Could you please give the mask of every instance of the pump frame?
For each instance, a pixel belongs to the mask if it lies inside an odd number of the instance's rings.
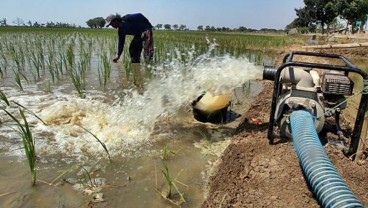
[[[368,80],[368,75],[349,60],[345,57],[337,54],[333,54],[313,52],[297,51],[292,51],[287,54],[283,59],[283,63],[279,66],[275,74],[271,109],[269,122],[268,129],[268,138],[270,144],[274,144],[274,140],[273,129],[276,124],[274,115],[276,110],[277,99],[280,95],[281,90],[280,79],[280,75],[283,69],[287,67],[297,67],[316,68],[324,70],[332,70],[343,71],[347,77],[350,72],[358,73],[364,80]],[[368,94],[362,94],[355,122],[350,144],[348,149],[344,151],[346,155],[352,155],[357,151],[364,121],[365,114],[368,102]],[[310,56],[324,58],[341,59],[345,64],[345,66],[340,65],[336,65],[316,63],[305,62],[295,61],[293,59],[295,55],[302,56]]]

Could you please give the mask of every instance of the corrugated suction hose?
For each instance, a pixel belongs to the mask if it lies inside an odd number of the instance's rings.
[[[303,171],[312,190],[316,196],[321,206],[330,208],[365,207],[350,189],[339,174],[326,153],[320,141],[316,131],[312,115],[308,111],[302,110],[297,110],[290,114],[290,120],[293,142]]]

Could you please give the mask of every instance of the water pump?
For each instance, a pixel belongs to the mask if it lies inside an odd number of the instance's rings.
[[[274,81],[274,85],[271,110],[268,132],[268,139],[272,145],[274,142],[274,137],[277,133],[281,137],[291,137],[289,121],[289,116],[293,111],[303,109],[311,113],[314,118],[314,126],[318,133],[321,131],[324,126],[327,117],[334,116],[337,128],[340,128],[339,121],[340,112],[346,107],[346,98],[353,94],[354,83],[349,77],[349,73],[353,72],[361,76],[363,80],[367,80],[367,74],[356,66],[346,58],[341,55],[311,52],[294,51],[289,53],[285,56],[281,65],[277,68],[269,67],[265,67],[263,73],[263,79]],[[357,151],[363,123],[365,111],[367,106],[368,94],[362,94],[352,136],[350,142],[350,146],[345,152],[350,155]],[[307,57],[313,57],[321,60],[330,59],[334,59],[344,64],[337,65],[322,63],[315,63],[300,61],[295,61],[295,59],[300,60]]]
[[[302,169],[308,183],[322,207],[364,207],[364,206],[341,177],[324,150],[319,138],[318,134],[323,128],[327,117],[334,116],[336,125],[339,132],[339,117],[341,110],[346,107],[346,98],[353,94],[354,83],[348,76],[350,72],[358,73],[364,80],[363,89],[367,89],[367,74],[358,68],[347,59],[341,55],[306,52],[291,52],[284,57],[282,65],[277,68],[271,68],[265,67],[263,75],[264,79],[274,81],[274,86],[268,133],[268,139],[272,145],[274,142],[274,134],[278,133],[280,137],[287,137],[292,138],[295,149],[299,159],[299,163]],[[350,142],[350,147],[346,149],[345,153],[350,155],[356,152],[358,146],[367,105],[368,96],[368,92],[363,90],[352,136]],[[322,58],[339,59],[345,65],[334,65],[322,63],[312,63],[308,62],[294,61],[295,56],[311,56]]]

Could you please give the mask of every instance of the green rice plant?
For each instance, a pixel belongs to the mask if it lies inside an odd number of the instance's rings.
[[[22,91],[24,90],[23,87],[21,80],[21,74],[20,72],[13,69],[14,77],[16,83],[21,90]]]
[[[42,64],[40,58],[35,54],[37,53],[31,53],[31,61],[33,65],[31,72],[32,76],[33,74],[34,80],[35,82],[40,79],[40,72],[42,68]]]
[[[20,104],[14,101],[11,102],[16,104],[19,110],[20,115],[23,121],[23,123],[19,120],[12,114],[8,111],[7,111],[5,107],[1,106],[0,107],[16,124],[18,128],[18,130],[22,138],[22,141],[23,145],[30,169],[32,178],[32,186],[35,185],[36,181],[36,162],[35,141],[33,138],[32,132],[31,132],[29,124],[24,114],[26,111],[37,118],[38,119],[45,125],[47,124],[39,117],[36,114]],[[7,106],[10,106],[10,103],[5,94],[1,91],[0,92],[0,100],[4,102]]]
[[[7,68],[8,64],[7,58],[6,58],[4,53],[0,53],[1,58],[2,56],[2,61],[0,61],[1,73],[1,77],[3,77],[3,75],[7,72]]]
[[[175,155],[179,152],[174,151],[169,149],[167,144],[165,144],[162,151],[161,160],[165,160],[164,161],[168,159],[170,155]]]
[[[16,66],[18,71],[22,71],[24,68],[22,64],[22,60],[25,58],[21,56],[25,55],[24,54],[19,52],[15,47],[14,45],[11,45],[9,49],[10,54],[12,58],[12,59]]]
[[[85,96],[85,86],[86,84],[84,78],[84,73],[82,69],[80,63],[77,70],[73,70],[72,68],[68,68],[67,72],[74,86],[77,91],[79,97],[84,98]]]
[[[5,94],[0,90],[0,101],[1,99],[4,103],[5,102],[6,105],[9,106],[10,106],[10,104]]]
[[[109,152],[105,144],[94,134],[87,129],[81,126],[78,126],[83,129],[94,137],[101,145],[104,149],[108,156],[110,164],[112,162]]]
[[[0,62],[0,77],[3,78],[4,77],[5,69],[4,69],[2,64]]]
[[[132,72],[132,69],[130,61],[129,61],[126,59],[124,59],[123,63],[127,79],[129,79],[130,76]]]
[[[54,65],[55,67],[54,62],[54,57],[53,53],[49,51],[49,52],[46,62],[46,68],[47,68],[51,78],[52,82],[55,83],[55,78],[57,71],[55,73]],[[49,50],[51,50],[50,48]]]
[[[85,52],[82,52],[82,53],[80,57],[79,66],[80,64],[81,72],[82,70],[84,75],[85,74],[90,64],[90,61],[89,54]]]
[[[74,44],[70,44],[67,50],[67,57],[66,55],[68,65],[69,67],[73,67],[73,66],[75,60],[74,53]]]
[[[84,171],[83,175],[84,177],[84,181],[87,186],[92,187],[96,186],[96,183],[92,179],[91,175],[88,170],[83,167],[82,168],[83,172]]]
[[[38,39],[35,44],[36,44],[37,52],[38,61],[39,61],[41,68],[43,71],[45,68],[45,60],[44,51],[42,43],[42,40]]]
[[[12,118],[13,121],[17,123],[19,133],[21,134],[23,144],[26,156],[27,156],[28,162],[30,168],[32,179],[31,184],[32,182],[32,186],[34,186],[36,182],[36,162],[35,141],[33,138],[32,133],[30,129],[30,127],[24,113],[23,109],[19,108],[19,112],[23,121],[23,124],[9,112],[4,108],[0,107],[8,116]]]
[[[103,67],[101,67],[99,63],[98,68],[98,74],[100,85],[103,85],[104,88],[106,88],[106,86],[110,78],[111,72],[111,61],[108,57],[106,53],[104,53],[100,55],[100,59],[101,57]]]
[[[184,194],[181,193],[176,184],[178,182],[176,179],[179,175],[180,173],[177,174],[176,177],[172,177],[168,167],[166,163],[162,160],[161,161],[163,169],[161,170],[166,182],[168,186],[168,190],[166,194],[164,194],[161,192],[157,190],[156,190],[163,198],[176,205],[179,206],[183,203],[187,202],[186,201],[184,197]],[[179,193],[179,199],[174,199],[173,194],[173,189],[175,189],[177,193],[178,195]]]
[[[55,62],[55,66],[57,71],[58,71],[57,76],[58,74],[58,79],[62,78],[60,76],[64,74],[63,67],[64,59],[64,55],[63,53],[59,53],[58,56],[58,57]]]
[[[22,108],[23,110],[27,111],[27,112],[35,117],[45,125],[47,125],[39,116],[32,111],[27,108],[24,106],[15,101],[13,101],[11,102],[17,105],[17,106]]]
[[[171,198],[172,193],[172,189],[174,185],[175,182],[174,181],[175,179],[171,177],[169,170],[165,162],[164,161],[160,161],[162,162],[162,165],[164,169],[161,170],[167,183],[169,189],[168,190],[167,195],[166,193],[166,198]]]

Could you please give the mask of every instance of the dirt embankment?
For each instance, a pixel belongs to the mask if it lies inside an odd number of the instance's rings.
[[[289,142],[272,145],[268,144],[267,133],[268,124],[273,88],[273,82],[269,81],[264,81],[264,89],[255,99],[249,110],[242,117],[242,123],[237,127],[237,132],[232,139],[232,142],[224,152],[221,158],[215,174],[211,177],[209,194],[202,206],[203,208],[222,207],[304,207],[320,207],[312,192],[308,187],[301,170],[296,153]],[[362,166],[355,163],[345,156],[335,145],[327,143],[325,150],[341,175],[346,181],[348,185],[352,190],[364,204],[368,204],[368,169],[367,160]],[[368,51],[363,50],[355,51],[348,49],[341,49],[344,51],[319,51],[324,52],[338,53],[348,57],[366,55]],[[280,52],[280,57],[283,58],[283,52]]]

